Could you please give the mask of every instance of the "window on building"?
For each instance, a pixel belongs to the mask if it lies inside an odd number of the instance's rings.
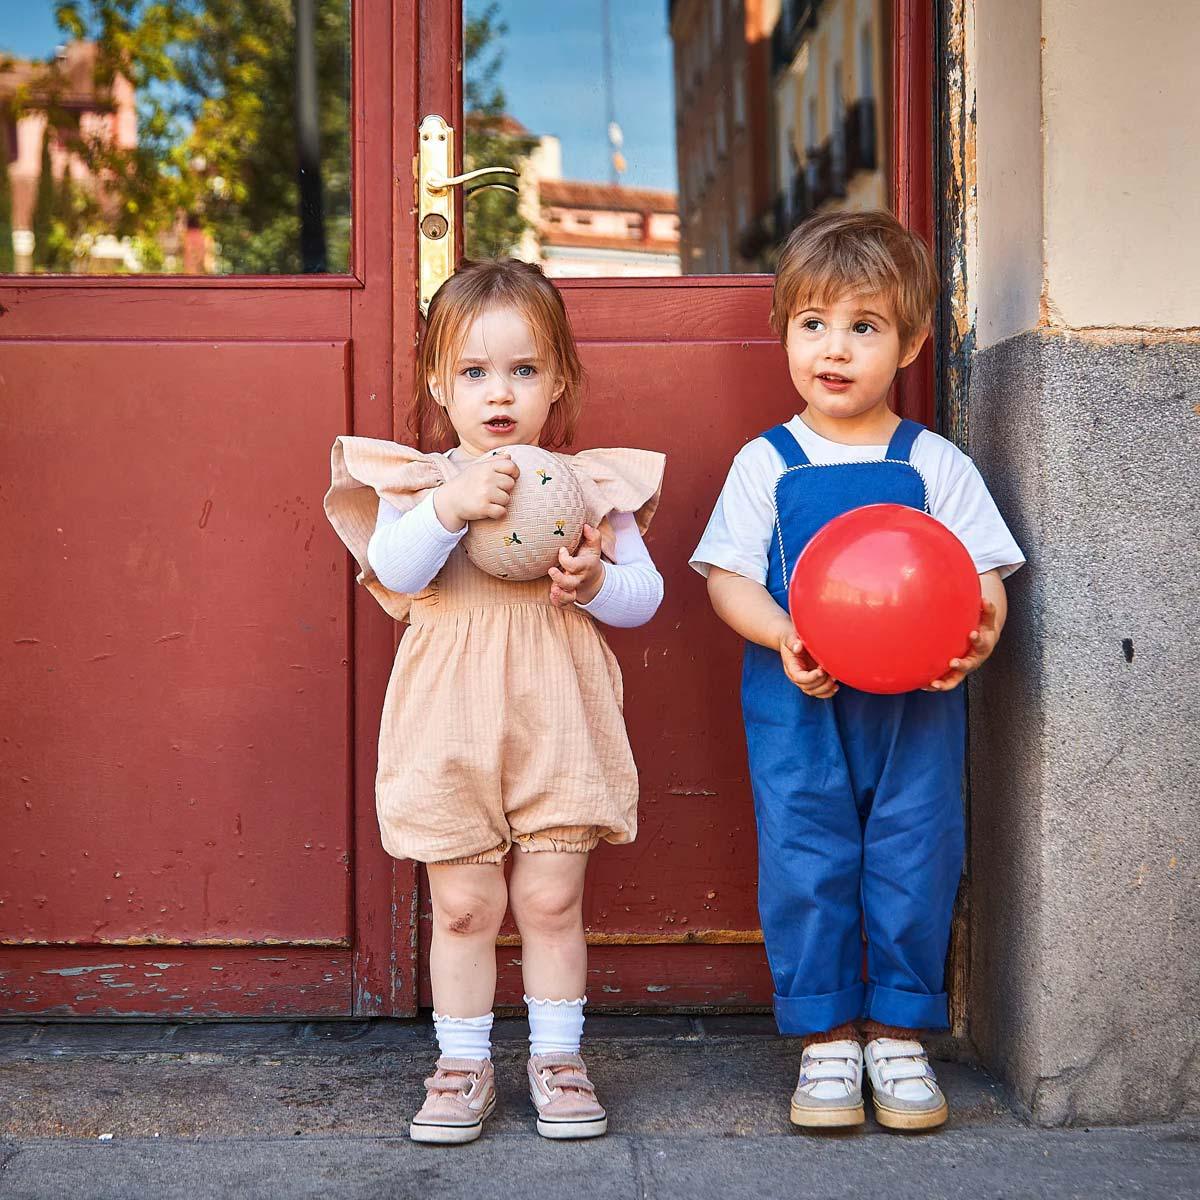
[[[746,74],[744,61],[739,58],[735,63],[733,69],[733,102],[734,120],[736,128],[740,129],[744,127],[746,118],[745,89]]]
[[[859,45],[859,80],[858,95],[866,100],[874,97],[874,50],[872,28],[869,22],[863,25],[860,32]]]

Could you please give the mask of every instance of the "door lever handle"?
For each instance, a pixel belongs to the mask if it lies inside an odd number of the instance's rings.
[[[490,166],[453,176],[445,177],[433,172],[425,179],[425,186],[432,195],[442,193],[452,186],[459,185],[483,176],[503,173],[513,175],[518,174],[513,168],[498,166]],[[506,187],[510,190],[516,192],[516,188],[511,185],[502,183],[480,185],[480,187]],[[467,191],[480,189],[476,188]]]

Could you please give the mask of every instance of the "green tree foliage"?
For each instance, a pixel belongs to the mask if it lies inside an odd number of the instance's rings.
[[[51,235],[55,197],[55,182],[53,174],[50,148],[52,136],[51,128],[48,123],[43,131],[38,178],[31,224],[34,240],[34,266],[47,270],[53,259],[51,244]]]
[[[512,133],[506,126],[506,96],[497,81],[502,58],[497,43],[508,30],[499,16],[499,4],[491,2],[464,23],[464,161],[467,171],[485,166],[508,166],[518,171],[536,143],[536,138]],[[518,196],[491,187],[469,196],[465,201],[466,253],[471,258],[496,257],[513,253],[529,225],[518,209]]]
[[[13,232],[12,217],[12,193],[9,166],[8,128],[10,115],[0,108],[0,274],[12,273],[15,266],[12,236]]]
[[[292,0],[64,0],[55,7],[59,25],[67,39],[90,39],[98,46],[97,84],[106,89],[121,75],[134,86],[138,109],[137,147],[123,148],[97,138],[81,142],[81,153],[96,176],[111,180],[117,203],[106,216],[108,231],[135,238],[152,267],[163,236],[177,230],[185,216],[194,216],[215,241],[221,271],[233,273],[299,273],[300,258],[294,80],[295,20]],[[316,0],[315,28],[324,206],[330,271],[348,270],[350,245],[349,0]]]

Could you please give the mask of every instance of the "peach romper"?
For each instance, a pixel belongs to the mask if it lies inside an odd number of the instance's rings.
[[[602,840],[626,844],[636,835],[638,782],[622,714],[622,680],[617,662],[591,616],[576,608],[551,605],[549,578],[519,583],[489,576],[471,564],[460,543],[427,589],[410,597],[389,591],[373,573],[366,556],[381,497],[404,512],[462,469],[451,458],[376,439],[339,437],[332,450],[332,485],[324,500],[327,517],[360,566],[358,578],[391,616],[411,626],[400,642],[383,706],[375,797],[383,845],[390,855],[440,863],[500,863],[515,842],[523,850],[590,851]],[[566,457],[583,486],[588,522],[600,530],[603,547],[611,550],[612,534],[606,518],[611,511],[632,512],[644,534],[658,504],[664,461],[662,454],[630,449],[603,449]]]

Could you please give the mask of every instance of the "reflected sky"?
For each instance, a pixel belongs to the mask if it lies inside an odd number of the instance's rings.
[[[562,140],[564,176],[574,179],[606,181],[609,177],[602,61],[601,4],[596,0],[501,0],[499,9],[510,30],[504,41],[500,82],[507,95],[509,111],[534,133],[556,135]],[[624,134],[628,169],[622,181],[630,185],[676,190],[672,66],[666,0],[611,0],[615,114]],[[24,0],[24,4],[0,3],[0,50],[19,57],[46,58],[61,38],[53,16],[54,0]],[[468,14],[482,10],[484,0],[467,0]]]
[[[596,0],[500,0],[500,14],[510,30],[504,41],[500,83],[506,93],[509,112],[536,134],[554,134],[562,140],[564,176],[570,179],[608,181],[609,175],[603,73],[601,4]],[[628,169],[622,181],[629,185],[676,190],[672,57],[665,0],[610,0],[615,116],[623,131]],[[484,0],[468,0],[467,11],[471,15],[485,8]]]

